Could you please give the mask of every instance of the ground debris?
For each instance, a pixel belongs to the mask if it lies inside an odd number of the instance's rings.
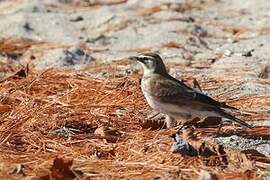
[[[62,179],[70,180],[75,179],[78,175],[82,175],[82,172],[78,171],[75,171],[71,169],[72,163],[73,163],[72,160],[69,160],[61,158],[56,157],[53,162],[53,166],[50,169],[51,172],[48,175],[42,176],[39,178],[43,180],[48,180],[52,179],[57,180],[64,180]]]
[[[26,176],[25,171],[24,173],[25,166],[22,164],[17,164],[16,166],[10,174],[21,175]]]
[[[29,161],[34,163],[28,164],[25,172],[26,176],[40,177],[46,175],[51,161],[60,154],[68,156],[73,159],[73,163],[83,172],[82,176],[99,177],[117,177],[127,178],[131,176],[142,177],[163,177],[165,172],[170,177],[178,178],[180,170],[184,177],[198,177],[197,169],[204,169],[219,177],[220,172],[225,178],[233,173],[240,173],[244,177],[250,176],[255,177],[254,172],[259,168],[268,169],[266,158],[252,152],[241,152],[236,150],[232,152],[215,142],[211,136],[216,135],[218,120],[210,120],[215,124],[209,125],[201,123],[192,131],[185,130],[181,135],[186,142],[196,150],[198,156],[187,157],[170,152],[173,142],[170,136],[173,130],[161,128],[164,124],[163,117],[156,117],[160,120],[156,128],[151,122],[147,128],[141,120],[147,119],[146,115],[150,110],[143,97],[139,85],[137,72],[130,73],[124,77],[116,77],[110,74],[105,78],[94,78],[86,74],[80,74],[65,70],[57,70],[49,69],[45,71],[37,71],[32,68],[26,77],[18,79],[11,78],[2,82],[0,89],[2,110],[0,114],[2,120],[0,126],[0,152],[0,157],[6,164],[24,164]],[[246,135],[267,137],[269,130],[265,126],[252,129],[236,129],[232,124],[221,129],[223,133],[231,134],[238,131]],[[241,107],[250,104],[250,98],[240,98],[239,101],[234,100],[229,104],[235,104]],[[256,105],[251,105],[255,107],[268,103],[268,96],[262,99],[255,97]],[[113,66],[108,67],[102,63],[95,65],[97,71],[102,71]],[[255,117],[259,118],[260,113],[246,113],[241,116],[250,118]],[[203,90],[208,82],[199,81]],[[77,173],[70,173],[70,177],[75,177]],[[94,72],[94,69],[89,68],[89,72]],[[146,173],[142,175],[141,167]],[[123,64],[117,62],[115,66]],[[224,169],[231,169],[224,173]],[[112,68],[109,73],[114,73]],[[13,171],[9,168],[8,172]],[[206,137],[211,139],[204,139]]]
[[[44,43],[45,42],[29,40],[25,39],[14,39],[10,38],[8,39],[2,39],[0,42],[0,54],[2,54],[6,55],[11,58],[16,60],[17,59],[23,55],[31,46],[35,45],[39,45]]]
[[[270,1],[222,0],[149,0],[145,1],[137,0],[18,0],[14,1],[0,0],[0,30],[0,179],[34,179],[39,177],[65,179],[233,179],[261,179],[269,177],[270,165],[269,159],[270,147],[269,138],[270,110],[269,25],[269,17]],[[152,111],[142,95],[139,80],[143,75],[138,65],[127,60],[127,57],[136,55],[143,52],[157,52],[163,58],[169,73],[179,80],[188,79],[185,83],[221,102],[238,109],[232,109],[232,114],[255,126],[251,129],[240,127],[236,124],[226,124],[218,131],[222,119],[214,117],[209,117],[196,123],[189,124],[190,130],[184,129],[179,132],[178,146],[188,151],[195,150],[197,155],[191,156],[171,152],[171,148],[174,142],[170,136],[176,133],[176,129],[165,129],[164,116],[147,117],[148,112]]]

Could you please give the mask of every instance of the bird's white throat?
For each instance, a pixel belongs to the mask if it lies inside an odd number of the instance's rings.
[[[150,69],[144,64],[140,62],[139,62],[143,68],[144,77],[145,76],[150,75],[154,73],[154,69]]]

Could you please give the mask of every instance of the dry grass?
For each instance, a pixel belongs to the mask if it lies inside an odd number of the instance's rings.
[[[93,64],[87,68],[87,73],[76,74],[72,69],[38,71],[22,69],[12,76],[2,79],[0,86],[0,176],[5,179],[20,179],[24,177],[35,177],[41,179],[64,179],[111,178],[142,179],[165,178],[191,179],[208,177],[223,179],[262,179],[261,171],[270,170],[270,159],[252,150],[241,151],[225,149],[217,145],[211,136],[215,134],[217,126],[203,126],[183,132],[184,138],[199,151],[199,155],[194,158],[171,153],[171,147],[173,140],[170,136],[176,131],[172,129],[147,129],[154,125],[145,121],[149,109],[141,93],[138,80],[140,75],[135,73],[124,76],[117,75],[117,67],[127,65],[120,61],[109,66],[105,64]],[[222,134],[234,134],[255,138],[269,139],[269,127],[262,126],[251,129],[244,129],[238,128],[235,132],[235,127],[231,125],[224,128]],[[253,109],[269,106],[270,95],[256,97],[243,97],[239,99],[228,102],[240,108]],[[225,79],[200,81],[203,88],[209,90],[217,88],[223,83],[236,84],[240,82],[236,80]],[[258,113],[242,114],[243,119],[257,120],[270,118],[269,113]],[[23,52],[3,45],[0,50],[6,52],[16,52],[21,54],[32,45],[28,43],[19,47]],[[225,100],[230,96],[230,92],[215,97],[220,100]],[[106,73],[106,78],[96,78],[96,74]],[[7,71],[15,71],[16,67],[10,68],[1,68]],[[265,80],[261,83],[270,83]]]
[[[194,178],[202,174],[201,170],[210,171],[214,176],[226,178],[237,176],[244,178],[258,178],[261,176],[255,172],[260,168],[269,168],[269,160],[253,152],[249,155],[237,151],[225,150],[228,163],[220,162],[209,163],[204,157],[186,157],[171,153],[170,148],[173,142],[169,135],[173,134],[173,130],[154,130],[144,129],[141,125],[140,120],[144,120],[148,109],[139,88],[138,75],[134,74],[119,78],[109,77],[105,79],[97,79],[83,75],[73,74],[67,71],[48,70],[43,72],[31,72],[25,77],[17,77],[13,76],[4,80],[0,85],[1,99],[0,114],[1,112],[0,141],[1,175],[9,179],[25,176],[33,176],[38,177],[50,174],[53,161],[56,157],[73,159],[73,169],[80,171],[82,177],[97,177],[146,179],[156,177],[171,177]],[[119,133],[102,135],[93,132],[100,126],[112,127]],[[269,128],[259,127],[248,131],[240,130],[245,133],[260,133],[269,138]],[[205,132],[209,136],[215,132],[215,128],[198,128],[195,132]],[[19,170],[12,172],[16,164],[24,165]],[[260,98],[257,103],[268,103]],[[215,146],[213,141],[208,147]],[[243,103],[246,99],[239,99]],[[102,67],[106,69],[111,67]]]

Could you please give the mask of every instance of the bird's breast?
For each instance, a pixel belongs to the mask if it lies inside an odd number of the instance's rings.
[[[143,78],[141,84],[141,88],[145,98],[150,107],[159,112],[169,115],[176,118],[180,117],[184,118],[188,118],[190,115],[190,110],[179,106],[179,105],[172,103],[166,103],[161,101],[158,97],[154,95],[156,91],[155,88],[154,83],[155,83],[154,79],[145,77],[147,78]]]
[[[161,102],[159,98],[155,96],[154,95],[156,91],[153,84],[153,79],[149,78],[144,78],[142,79],[141,88],[143,93],[146,100],[150,107],[151,107],[155,110],[159,111],[163,113],[167,112],[169,109],[174,111],[177,108],[173,105],[172,107],[170,104],[168,104]]]
[[[159,108],[159,103],[155,97],[153,96],[152,95],[154,91],[153,87],[152,89],[151,78],[149,77],[143,77],[141,84],[141,88],[145,98],[148,103],[153,109],[158,110]]]

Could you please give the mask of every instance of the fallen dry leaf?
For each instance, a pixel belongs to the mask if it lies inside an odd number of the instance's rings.
[[[71,170],[72,162],[72,160],[65,159],[56,157],[53,162],[53,165],[50,170],[51,170],[50,174],[40,177],[40,179],[45,180],[72,180],[76,178],[76,177],[75,173]]]
[[[183,48],[184,46],[182,44],[171,41],[169,42],[168,42],[162,45],[165,47],[170,48]]]
[[[140,16],[148,16],[153,14],[162,10],[160,6],[156,6],[154,7],[148,8],[140,9],[138,13]]]
[[[9,105],[0,105],[0,114],[11,111],[12,109],[13,108]]]

